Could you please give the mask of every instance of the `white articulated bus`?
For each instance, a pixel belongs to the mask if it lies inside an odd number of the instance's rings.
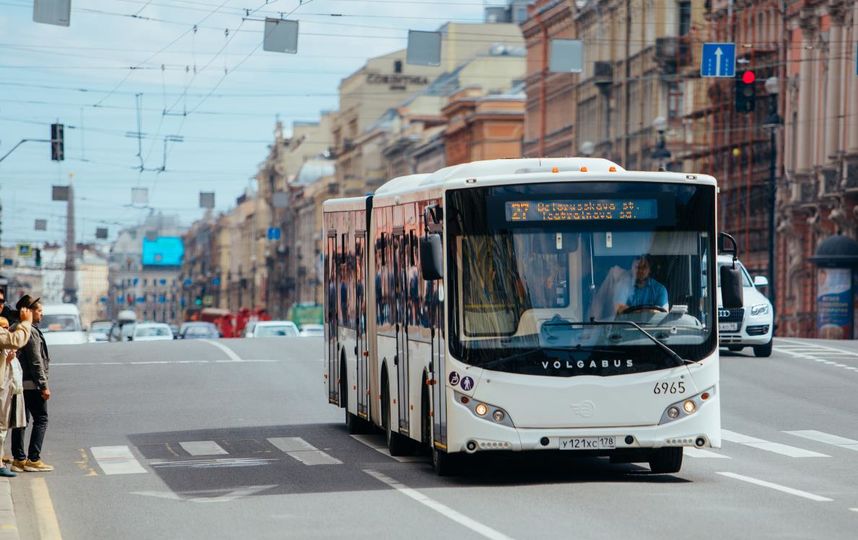
[[[352,433],[375,426],[385,430],[390,453],[399,456],[422,444],[431,448],[434,466],[441,475],[453,469],[460,454],[499,451],[575,450],[610,456],[617,462],[648,462],[653,472],[678,472],[685,446],[721,447],[716,267],[716,181],[712,176],[663,172],[630,172],[604,159],[559,158],[482,161],[390,180],[371,196],[329,200],[324,204],[325,372],[329,402],[345,408],[346,423]],[[723,305],[742,304],[739,272],[725,266],[721,276]]]

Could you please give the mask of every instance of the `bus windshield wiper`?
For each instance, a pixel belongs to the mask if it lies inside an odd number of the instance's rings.
[[[648,332],[638,324],[632,321],[597,321],[593,319],[589,321],[569,321],[560,319],[554,320],[554,319],[543,323],[542,327],[549,326],[604,326],[621,325],[634,327],[638,330],[669,356],[681,364],[695,364],[696,362],[682,358],[679,354]]]

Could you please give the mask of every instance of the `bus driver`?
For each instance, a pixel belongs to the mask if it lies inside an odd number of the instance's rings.
[[[637,258],[632,265],[631,273],[634,277],[634,286],[624,302],[617,305],[617,313],[619,314],[637,310],[644,306],[650,306],[652,310],[660,309],[667,312],[669,308],[667,290],[663,285],[651,277],[652,262],[650,256],[645,254]]]

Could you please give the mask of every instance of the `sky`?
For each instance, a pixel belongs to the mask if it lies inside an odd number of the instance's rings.
[[[76,241],[94,242],[96,227],[108,227],[111,242],[122,227],[139,224],[152,210],[177,215],[186,226],[203,215],[197,204],[199,191],[216,192],[216,211],[228,210],[249,186],[267,152],[278,117],[288,132],[293,121],[317,121],[320,111],[336,110],[338,82],[373,57],[406,47],[408,29],[433,30],[448,21],[481,23],[485,5],[506,2],[475,0],[156,0],[73,0],[70,27],[33,23],[33,0],[0,0],[0,158],[23,138],[48,139],[53,121],[65,124],[65,161],[51,162],[49,143],[26,142],[0,163],[0,201],[2,205],[2,244],[57,242],[65,239],[65,203],[51,201],[51,187],[73,181],[76,199]],[[298,55],[262,51],[264,17],[282,17],[299,20]],[[149,208],[130,205],[133,187],[149,188]],[[34,219],[47,219],[47,231],[34,231]],[[142,131],[142,140],[130,136]]]

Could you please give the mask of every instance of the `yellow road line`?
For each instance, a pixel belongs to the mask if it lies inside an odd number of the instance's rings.
[[[34,505],[34,509],[38,526],[39,535],[41,540],[61,540],[60,528],[48,489],[46,480],[43,478],[34,478],[31,483],[31,489]]]

